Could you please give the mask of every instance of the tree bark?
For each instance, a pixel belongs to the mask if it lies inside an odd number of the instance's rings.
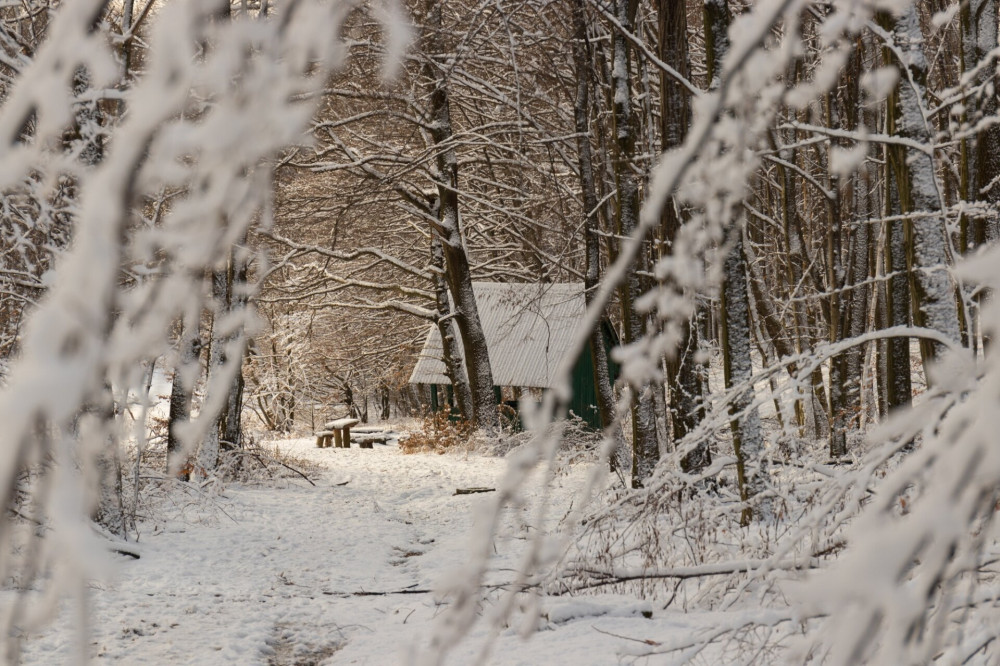
[[[637,179],[632,167],[635,149],[635,140],[631,106],[632,100],[630,81],[631,59],[627,40],[620,30],[615,30],[613,40],[613,65],[612,70],[615,149],[614,171],[617,194],[616,224],[619,235],[626,238],[632,234],[638,223],[639,204]],[[647,385],[633,386],[631,400],[633,447],[631,483],[634,488],[640,488],[652,474],[659,457],[659,449],[656,437],[654,407],[651,387]],[[623,342],[627,345],[639,340],[644,332],[644,319],[635,308],[635,301],[642,293],[637,267],[632,265],[619,291],[623,310]],[[617,0],[615,4],[615,18],[625,30],[632,32],[636,6],[631,0]]]
[[[225,313],[224,305],[227,299],[228,279],[226,270],[216,270],[211,273],[212,294],[216,309],[213,315],[207,372],[207,389],[204,403],[208,403],[212,397],[210,393],[217,374],[222,372],[226,363],[225,350],[225,337],[221,332],[221,321]],[[201,474],[217,468],[220,449],[220,420],[223,416],[221,411],[213,416],[213,422],[208,428],[199,450],[197,458],[197,468]]]
[[[737,477],[741,501],[745,503],[740,522],[747,526],[755,514],[748,502],[761,489],[764,471],[763,444],[759,413],[754,403],[755,396],[751,382],[752,374],[750,303],[741,219],[731,230],[732,246],[726,258],[724,269],[724,280],[720,303],[720,327],[724,366],[724,378],[726,389],[730,391],[737,389],[738,393],[729,405],[730,422],[734,451],[737,461]],[[709,35],[707,56],[711,88],[717,87],[719,75],[718,66],[728,50],[728,28],[731,18],[726,0],[706,0],[704,7],[705,34]],[[751,472],[748,462],[758,468],[756,473]]]
[[[236,341],[238,345],[239,360],[234,361],[236,365],[233,377],[229,387],[226,404],[220,418],[220,446],[225,450],[239,449],[243,447],[242,418],[242,408],[245,383],[243,372],[243,362],[246,346],[243,331],[239,331],[236,335],[230,336],[229,345]],[[248,306],[247,277],[248,265],[245,257],[240,256],[239,248],[233,248],[228,269],[228,300],[227,304],[229,312],[243,312]]]
[[[590,124],[589,73],[592,67],[587,38],[587,26],[584,0],[576,0],[573,7],[574,36],[573,55],[577,88],[574,109],[574,116],[584,219],[584,237],[586,270],[584,276],[584,293],[586,305],[590,306],[600,281],[600,241],[598,235],[598,201],[590,139]],[[620,471],[625,458],[623,433],[615,415],[615,402],[610,377],[609,363],[601,323],[590,334],[590,350],[594,371],[594,380],[600,420],[607,437],[615,443],[609,455],[609,465],[612,472]]]
[[[831,172],[829,186],[835,197],[835,201],[829,202],[827,274],[827,288],[829,292],[829,342],[834,343],[844,340],[863,331],[867,290],[863,283],[867,276],[867,223],[862,219],[866,216],[867,196],[862,163],[860,171],[845,178]],[[830,427],[829,448],[831,459],[837,459],[847,455],[847,433],[852,427],[852,422],[860,413],[861,362],[862,347],[854,346],[832,357],[830,367]],[[859,86],[861,62],[860,45],[856,44],[848,58],[842,77],[843,81],[838,93],[827,94],[828,125],[852,132],[860,130],[860,90]],[[846,150],[852,147],[848,141],[838,140],[831,143],[831,149],[841,143]],[[854,284],[860,278],[862,285]]]
[[[996,208],[1000,201],[1000,125],[991,124],[976,134],[974,138],[967,140],[974,142],[974,160],[967,161],[970,173],[968,179],[970,186],[965,193],[967,201],[984,201],[990,204],[991,214],[976,216],[973,221],[973,233],[968,245],[976,248],[998,237],[998,229]],[[971,0],[961,6],[963,71],[970,71],[998,46],[998,16],[996,0]],[[995,90],[993,94],[984,95],[979,111],[982,117],[995,116],[998,110],[998,98]],[[989,70],[979,71],[974,83],[982,83],[990,74]]]
[[[447,281],[454,300],[456,323],[461,333],[463,349],[472,400],[473,421],[479,429],[491,434],[499,430],[499,417],[493,389],[493,381],[486,339],[479,315],[472,283],[471,271],[462,233],[458,196],[459,181],[457,156],[451,141],[453,135],[448,84],[444,69],[433,58],[443,56],[445,51],[439,39],[443,29],[442,12],[443,0],[428,0],[426,21],[428,26],[425,74],[431,83],[430,100],[431,135],[437,150],[436,169],[438,217],[432,224],[441,241],[445,262]]]
[[[901,198],[904,203],[909,203],[908,212],[916,214],[910,223],[912,238],[909,266],[916,294],[914,316],[915,323],[936,330],[957,344],[961,343],[955,288],[949,273],[949,241],[942,212],[942,203],[936,179],[933,157],[923,151],[907,147],[905,163],[900,165],[904,178],[899,181]],[[907,72],[902,77],[898,92],[898,134],[921,145],[931,146],[931,133],[924,116],[928,67],[922,47],[923,37],[915,7],[911,5],[893,23],[895,38],[903,57],[901,65]],[[943,346],[939,343],[922,341],[921,347],[925,368],[942,354]]]
[[[751,334],[748,287],[741,229],[738,224],[733,230],[734,242],[725,263],[723,288],[721,298],[722,317],[720,322],[724,367],[724,380],[727,391],[737,389],[737,394],[729,405],[730,422],[734,452],[737,459],[737,475],[741,499],[745,504],[761,489],[765,467],[762,457],[764,447],[758,409],[754,404],[755,396],[752,383]],[[742,524],[748,525],[754,514],[750,506],[745,506],[741,520]],[[757,465],[757,473],[751,472],[750,465]]]
[[[886,287],[887,327],[910,325],[910,283],[906,243],[908,222],[898,218],[903,212],[899,184],[905,182],[905,151],[901,146],[886,145],[883,150],[886,164],[884,211],[888,221],[884,223],[885,243],[885,269],[888,277]],[[892,337],[887,342],[886,402],[888,411],[911,404],[912,388],[910,358],[910,341],[908,337]],[[887,101],[886,134],[896,133],[897,92],[893,92]]]
[[[675,353],[667,358],[665,363],[666,377],[670,400],[669,409],[674,446],[697,427],[702,417],[702,365],[695,359],[698,348],[697,327],[692,325],[701,316],[696,312],[689,320],[680,324],[680,339]],[[687,79],[690,74],[687,43],[687,20],[685,3],[668,0],[658,0],[659,57]],[[661,146],[664,151],[673,149],[683,144],[689,129],[691,117],[691,105],[688,91],[671,76],[661,72],[660,81],[661,114],[660,119]],[[682,223],[677,203],[672,197],[661,211],[661,230],[664,253],[670,254]],[[707,440],[700,443],[682,458],[681,466],[687,472],[696,472],[709,464],[711,459]],[[725,35],[714,43],[715,49],[725,49]]]
[[[167,448],[167,476],[186,480],[187,474],[183,470],[190,447],[185,445],[184,427],[189,423],[193,390],[200,368],[199,358],[202,346],[196,322],[184,326],[179,343],[180,359],[174,371],[169,402]]]
[[[462,418],[468,420],[473,418],[472,406],[473,402],[462,351],[457,342],[456,326],[451,305],[448,298],[448,288],[445,276],[445,265],[442,244],[437,234],[432,229],[432,244],[431,249],[435,288],[437,313],[436,324],[441,337],[443,354],[446,371],[454,389],[455,400]]]

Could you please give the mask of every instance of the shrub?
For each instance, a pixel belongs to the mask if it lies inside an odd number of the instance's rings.
[[[464,449],[468,448],[473,437],[474,429],[470,421],[462,420],[451,420],[446,413],[440,412],[421,419],[418,426],[407,439],[400,441],[400,449],[406,454],[422,452],[432,452],[443,453],[451,449]]]

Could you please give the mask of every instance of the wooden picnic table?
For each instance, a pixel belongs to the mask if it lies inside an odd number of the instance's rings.
[[[339,448],[350,448],[350,428],[359,423],[359,419],[349,418],[341,418],[325,423],[322,430],[316,433],[317,440],[316,445],[320,448],[328,447],[332,444]]]

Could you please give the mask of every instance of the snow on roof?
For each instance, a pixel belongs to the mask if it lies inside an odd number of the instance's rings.
[[[495,386],[513,386],[547,388],[551,386],[585,311],[585,303],[582,283],[506,283],[474,282],[473,287],[481,320],[485,331]],[[436,325],[431,325],[425,344],[410,378],[410,383],[451,384],[445,372],[440,333]]]

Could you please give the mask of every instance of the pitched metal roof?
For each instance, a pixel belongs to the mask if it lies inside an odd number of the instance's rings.
[[[513,386],[547,388],[551,385],[584,315],[585,303],[582,283],[551,283],[541,284],[474,282],[473,287],[487,342],[494,384],[498,386]],[[431,325],[422,351],[410,378],[410,383],[451,384],[445,372],[440,334],[436,325]]]

